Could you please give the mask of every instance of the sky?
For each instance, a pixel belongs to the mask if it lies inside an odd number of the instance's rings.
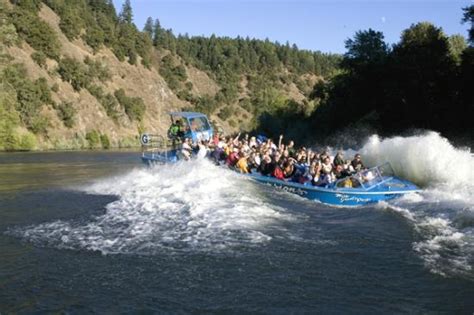
[[[213,35],[235,37],[239,36],[263,39],[267,38],[282,43],[296,44],[299,48],[332,53],[345,53],[344,40],[353,37],[358,30],[372,29],[383,32],[386,42],[391,44],[398,42],[402,31],[417,22],[428,21],[441,28],[447,35],[460,34],[467,37],[468,24],[461,24],[462,8],[474,4],[474,0],[292,0],[143,0],[131,0],[134,14],[134,22],[141,30],[148,16],[159,19],[162,26],[167,29],[171,28],[175,34],[203,35],[208,36]],[[124,0],[113,0],[117,11],[120,11]]]

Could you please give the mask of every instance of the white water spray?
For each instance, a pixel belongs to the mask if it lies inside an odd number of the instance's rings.
[[[360,150],[366,163],[370,166],[390,162],[397,175],[414,182],[424,189],[422,194],[417,197],[408,197],[381,204],[381,207],[388,208],[401,214],[412,224],[421,239],[416,241],[412,246],[424,261],[426,266],[434,273],[445,276],[462,274],[474,278],[471,273],[474,265],[474,157],[469,149],[456,148],[446,139],[434,132],[408,137],[397,137],[382,139],[376,135],[369,138]]]
[[[180,250],[206,250],[215,251],[232,249],[236,246],[252,246],[252,244],[264,244],[272,238],[265,231],[266,226],[291,219],[290,215],[284,213],[277,207],[269,204],[253,192],[255,186],[238,175],[216,167],[206,160],[199,160],[147,169],[135,170],[126,175],[101,181],[84,189],[87,193],[105,195],[116,195],[120,199],[107,205],[105,214],[95,217],[91,221],[78,223],[58,221],[26,228],[23,233],[24,237],[33,241],[37,239],[60,248],[96,250],[105,254],[113,253],[152,254],[164,249],[173,251]]]

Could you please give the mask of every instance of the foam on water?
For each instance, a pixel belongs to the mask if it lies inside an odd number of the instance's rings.
[[[401,214],[412,224],[420,239],[413,243],[414,250],[424,261],[426,266],[434,273],[446,276],[462,275],[473,279],[474,252],[474,157],[469,149],[462,149],[454,147],[447,139],[434,132],[430,132],[425,134],[408,137],[397,137],[382,139],[374,134],[359,150],[363,155],[366,163],[371,166],[381,164],[387,161],[391,163],[397,175],[414,182],[424,189],[420,195],[411,195],[386,203],[381,203],[380,207],[388,208]],[[346,153],[351,154],[355,151],[351,150]]]
[[[102,180],[91,186],[82,188],[89,194],[116,195],[120,199],[107,205],[105,213],[82,222],[71,222],[59,221],[17,229],[13,233],[39,244],[62,248],[96,250],[105,254],[118,253],[152,254],[164,249],[173,251],[186,250],[208,250],[215,251],[231,249],[237,246],[249,246],[267,243],[272,238],[266,232],[266,226],[277,225],[279,221],[292,220],[291,216],[282,212],[279,208],[270,204],[253,192],[255,185],[237,175],[222,169],[217,168],[207,161],[200,160],[147,169],[137,169],[123,176]]]

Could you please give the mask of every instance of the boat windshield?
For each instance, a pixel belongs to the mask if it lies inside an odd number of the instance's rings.
[[[349,177],[340,179],[341,180],[336,181],[335,186],[339,188],[358,188],[360,187],[368,190],[388,179],[386,178],[394,175],[393,169],[387,161],[387,163],[371,168],[361,171]]]
[[[199,117],[194,117],[189,119],[190,127],[192,131],[199,132],[205,131],[210,129],[210,127],[207,118],[203,116],[197,116]]]

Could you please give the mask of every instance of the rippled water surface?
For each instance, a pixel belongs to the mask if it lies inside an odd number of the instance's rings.
[[[361,208],[335,208],[319,204],[254,183],[236,174],[201,161],[154,168],[143,168],[136,152],[0,153],[0,313],[37,312],[97,313],[138,312],[199,313],[304,313],[327,312],[362,313],[472,313],[474,309],[474,206],[470,181],[461,176],[469,176],[474,164],[469,152],[453,147],[437,134],[418,137],[381,140],[373,137],[361,150],[369,163],[392,159],[412,151],[414,156],[404,164],[394,165],[398,173],[422,186],[424,190],[422,194]],[[452,182],[444,173],[448,164],[424,166],[436,152],[429,151],[434,146],[458,161],[458,167],[465,168]],[[426,146],[425,155],[415,154],[422,146]]]

